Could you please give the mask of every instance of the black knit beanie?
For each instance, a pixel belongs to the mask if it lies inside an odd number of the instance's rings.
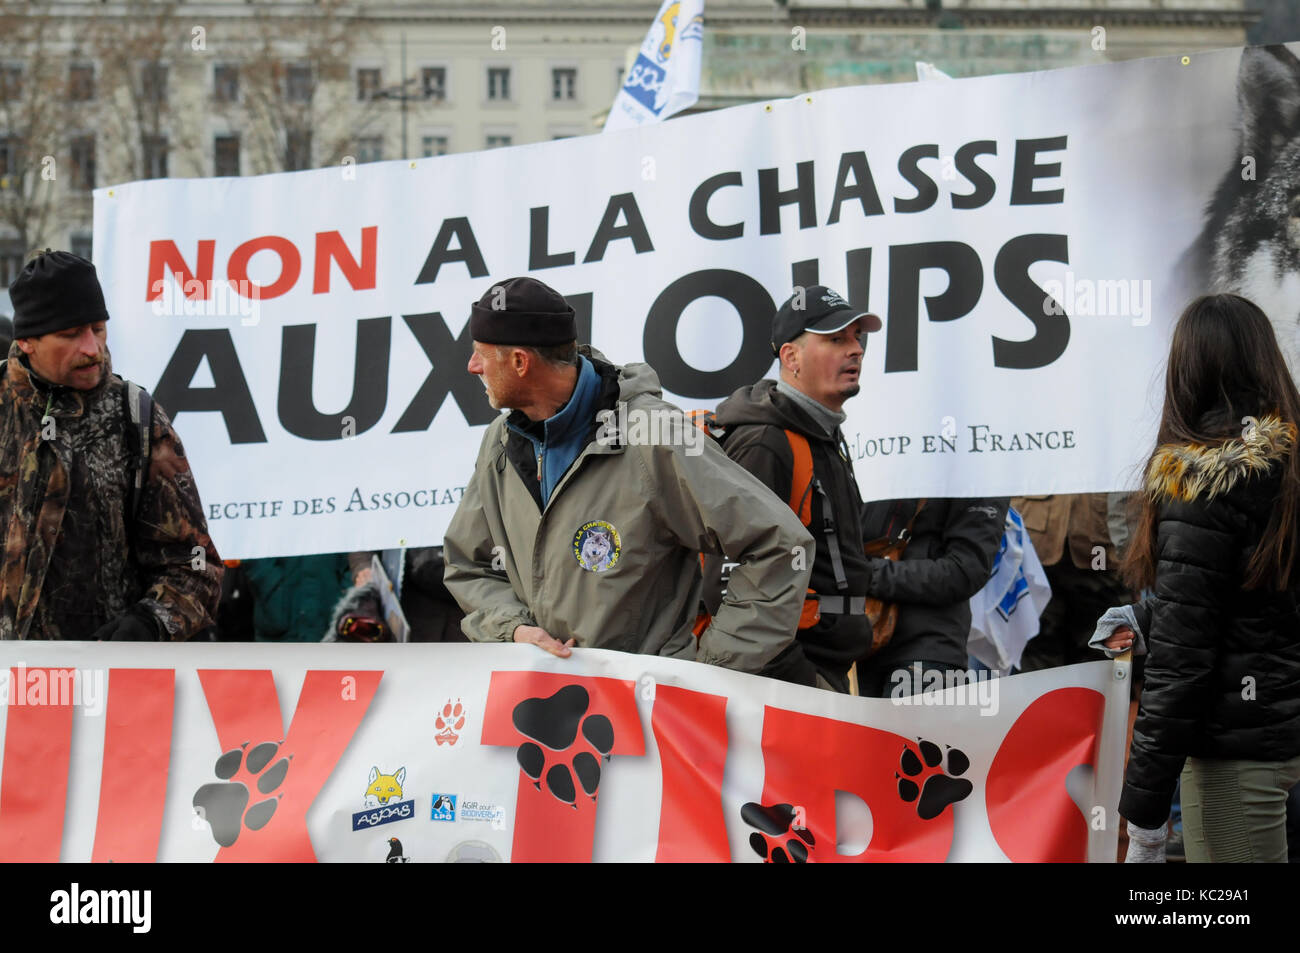
[[[529,277],[516,277],[495,285],[476,303],[471,306],[470,331],[473,340],[483,343],[532,347],[548,347],[576,341],[576,322],[574,310],[558,292],[541,282]]]
[[[20,340],[110,319],[93,263],[65,251],[46,251],[28,262],[9,288],[9,295],[13,308],[14,337]]]

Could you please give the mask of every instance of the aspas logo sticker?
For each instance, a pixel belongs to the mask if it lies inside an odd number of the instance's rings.
[[[392,774],[381,774],[377,766],[371,768],[365,795],[365,810],[352,815],[352,830],[357,831],[413,817],[415,813],[415,800],[401,801],[403,794],[402,788],[406,775],[405,767],[401,767]]]
[[[380,773],[376,765],[371,771],[368,780],[368,787],[365,793],[366,806],[371,807],[389,804],[390,799],[400,801],[403,795],[402,786],[405,780],[406,774],[404,767],[400,767],[394,774],[388,775]]]
[[[450,697],[439,711],[435,721],[435,726],[438,730],[435,736],[436,746],[448,745],[453,747],[459,739],[461,732],[465,726],[467,714],[459,698],[453,703]]]
[[[595,520],[582,525],[575,535],[574,542],[574,555],[580,566],[587,571],[601,573],[615,566],[621,555],[621,540],[617,529],[611,524],[602,520]]]

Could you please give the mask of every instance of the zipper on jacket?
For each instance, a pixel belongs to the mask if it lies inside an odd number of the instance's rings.
[[[543,517],[549,508],[550,500],[558,496],[560,491],[574,478],[586,459],[590,456],[596,455],[600,451],[593,451],[594,444],[588,444],[573,461],[552,490],[551,495],[543,506]]]
[[[542,479],[543,455],[539,448],[537,455],[537,481],[541,483]]]
[[[540,563],[544,562],[544,548],[543,538],[548,528],[546,522],[551,500],[558,498],[562,490],[575,476],[588,457],[596,455],[599,451],[592,450],[595,444],[591,443],[584,447],[560,479],[543,505],[534,537],[534,556],[532,569],[535,580],[542,578]]]

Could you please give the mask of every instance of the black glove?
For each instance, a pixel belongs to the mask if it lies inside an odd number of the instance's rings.
[[[161,628],[153,614],[142,609],[132,608],[119,618],[103,626],[93,634],[92,639],[103,641],[161,641]]]
[[[443,548],[439,547],[417,548],[408,550],[405,573],[403,579],[403,588],[409,585],[435,598],[444,597],[446,592],[443,582],[445,567]]]

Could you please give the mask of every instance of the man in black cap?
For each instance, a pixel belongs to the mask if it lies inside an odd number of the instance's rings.
[[[526,276],[494,285],[472,309],[470,326],[475,348],[467,369],[481,378],[493,407],[514,409],[488,426],[473,473],[445,536],[446,585],[467,614],[461,628],[472,641],[529,642],[563,658],[574,645],[693,659],[755,674],[790,645],[807,586],[808,568],[797,560],[813,542],[791,511],[694,428],[682,412],[661,399],[658,378],[646,364],[612,365],[588,346],[577,347],[574,311],[559,293]],[[734,553],[744,564],[734,572],[728,599],[708,624],[697,614],[703,586],[699,553]]]
[[[213,623],[223,567],[210,539],[188,461],[167,416],[142,389],[113,374],[106,339],[107,310],[93,264],[68,252],[48,251],[29,261],[9,290],[14,312],[14,337],[0,379],[0,639],[125,640],[185,639]]]
[[[859,392],[865,335],[882,329],[879,317],[855,307],[827,287],[798,288],[773,317],[771,347],[779,362],[779,378],[742,387],[718,406],[715,422],[726,429],[725,452],[798,513],[803,523],[811,529],[817,545],[810,580],[811,590],[796,641],[762,673],[772,677],[848,692],[848,669],[871,645],[871,627],[864,612],[868,572],[860,519],[862,502],[841,430],[844,403]]]

